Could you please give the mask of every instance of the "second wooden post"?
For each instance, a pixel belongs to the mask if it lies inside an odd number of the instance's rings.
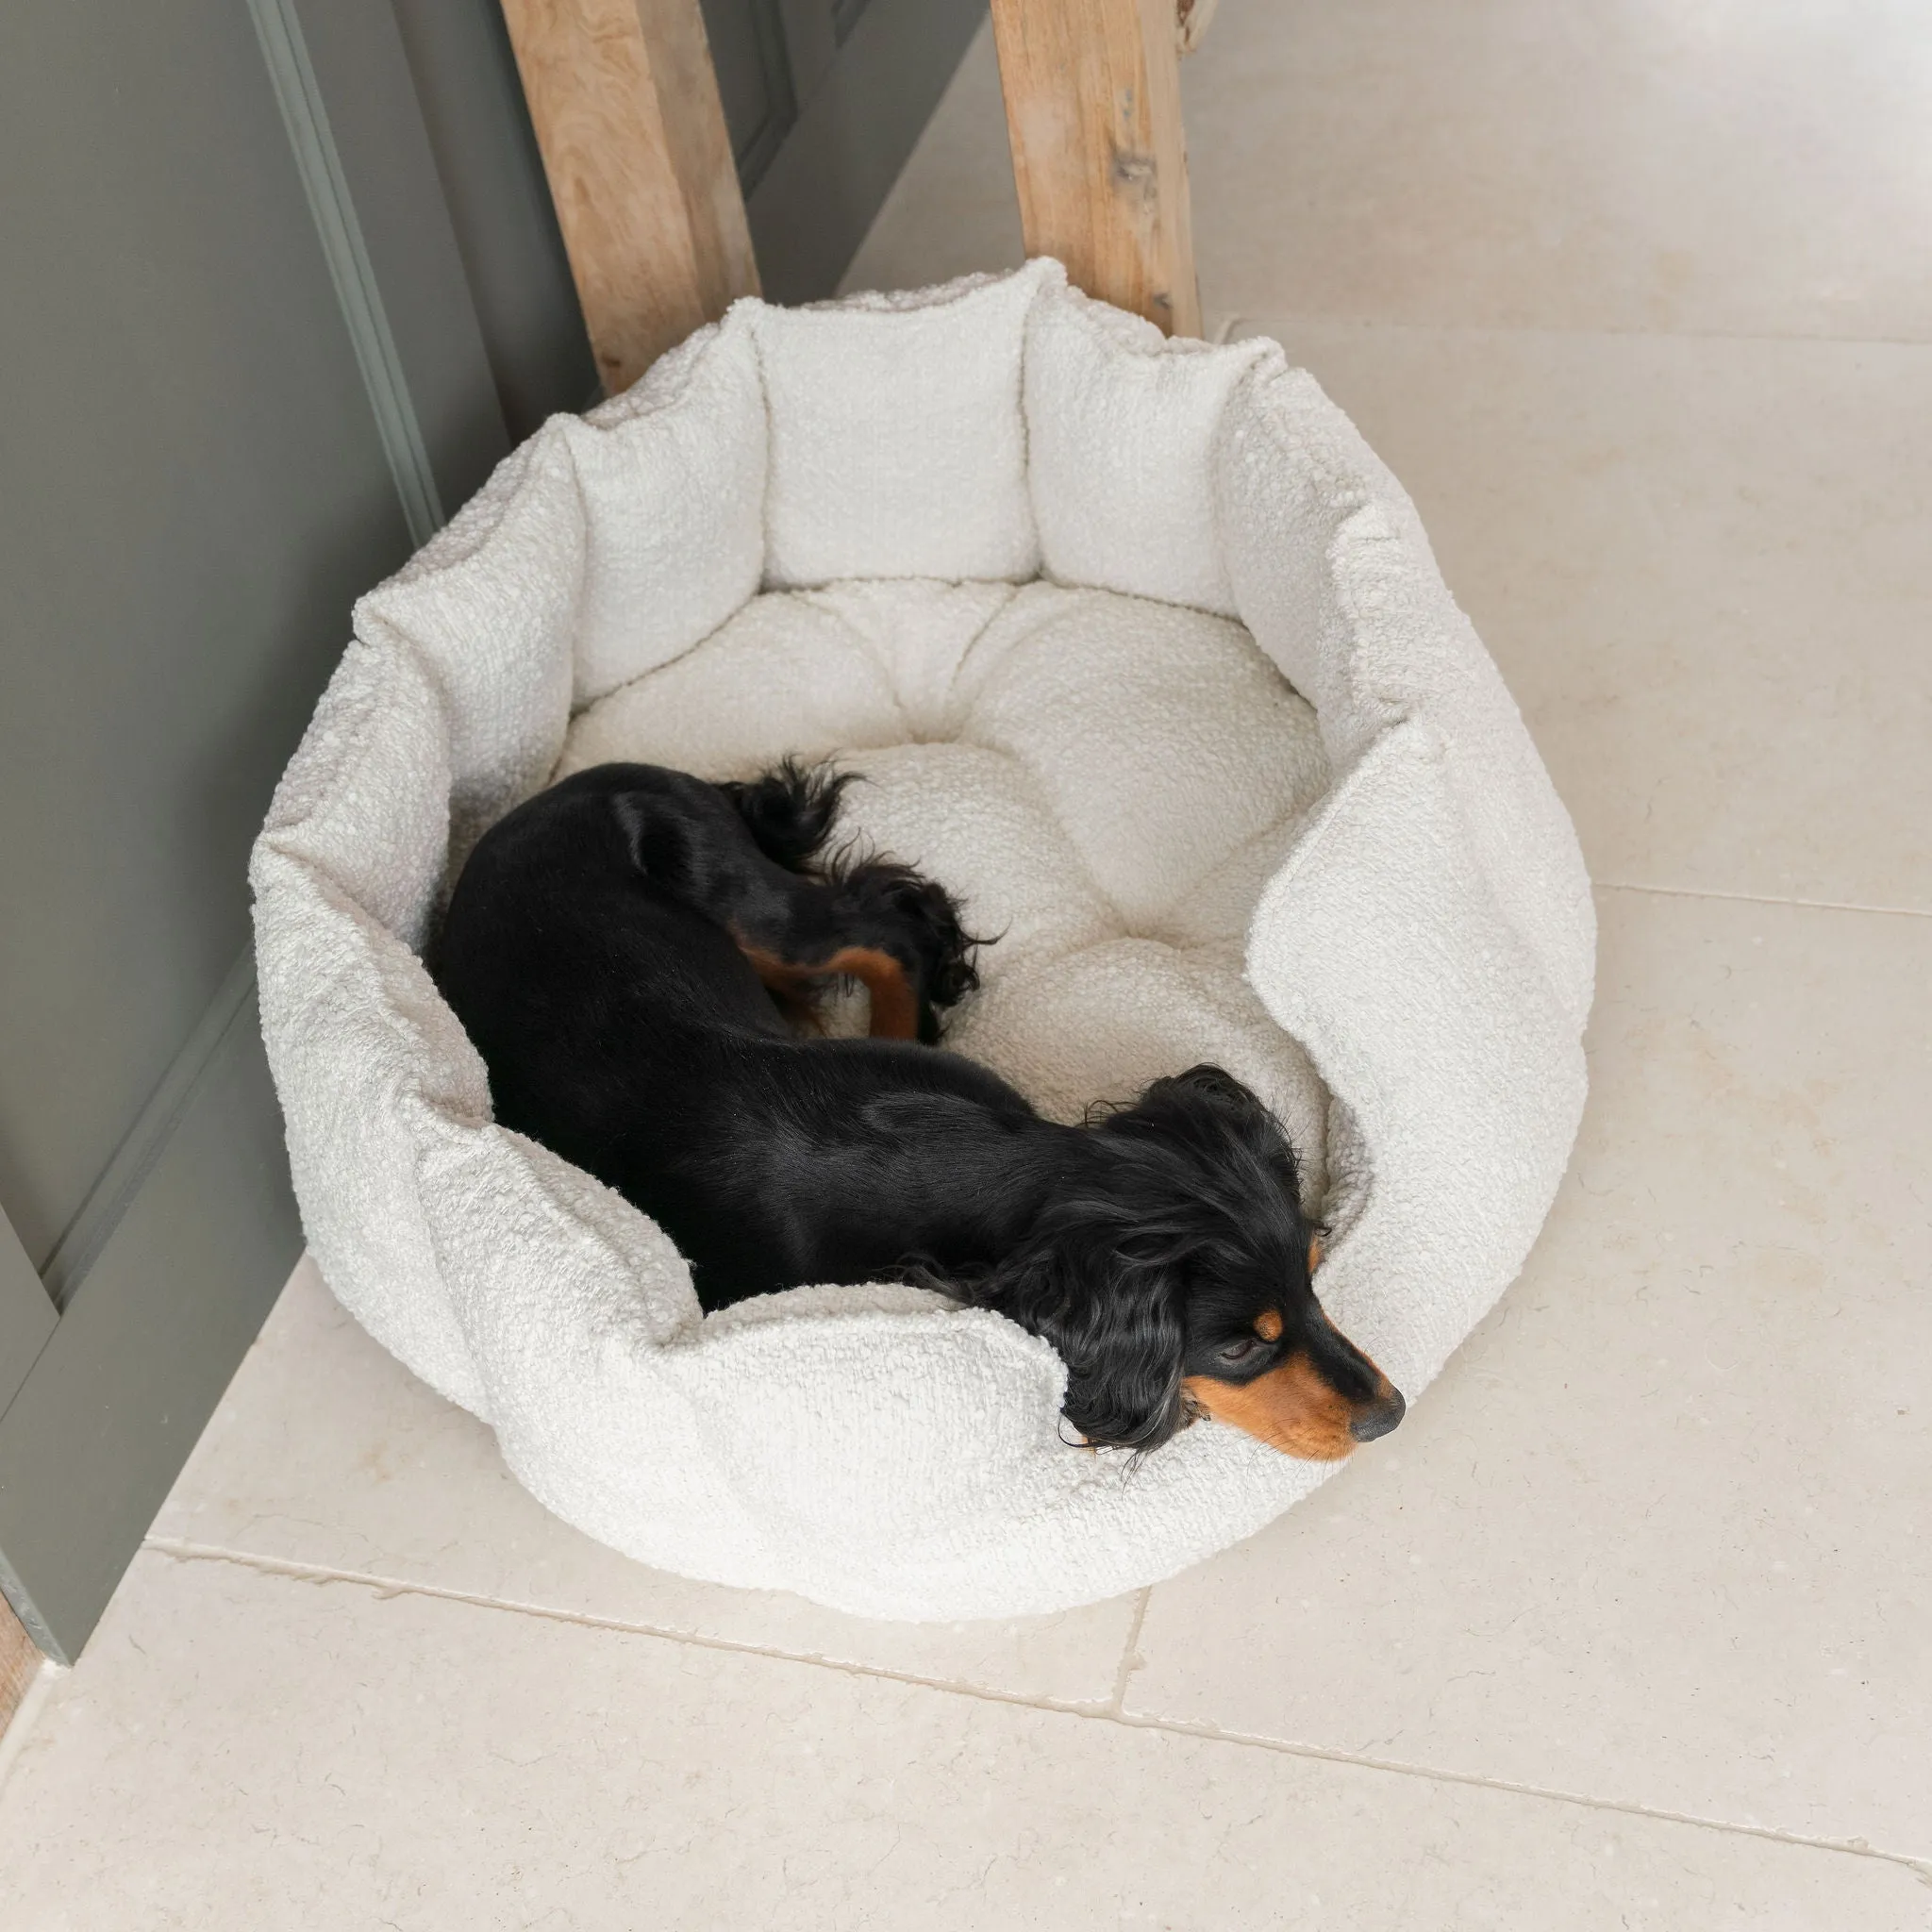
[[[1179,42],[1175,0],[992,0],[991,9],[1027,254],[1060,258],[1074,284],[1089,293],[1145,316],[1172,334],[1199,335],[1201,319],[1192,252],[1188,178],[1178,84]]]

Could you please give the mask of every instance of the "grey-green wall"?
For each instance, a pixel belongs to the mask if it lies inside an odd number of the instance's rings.
[[[589,401],[593,371],[495,0],[12,0],[0,13],[0,1589],[50,1654],[76,1654],[297,1255],[300,1239],[255,1021],[243,861],[274,785],[343,644],[353,597],[397,564],[546,414]],[[828,294],[962,51],[984,0],[871,0],[858,13],[834,0],[705,0],[707,8],[775,8],[798,71],[759,70],[789,100],[783,142],[760,149],[751,214],[770,292],[788,300]]]

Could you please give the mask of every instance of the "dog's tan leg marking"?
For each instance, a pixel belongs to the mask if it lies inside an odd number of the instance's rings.
[[[813,982],[846,974],[865,985],[870,998],[870,1035],[875,1038],[912,1040],[917,1036],[917,1001],[903,966],[888,953],[869,947],[843,947],[822,963],[808,964],[785,960],[739,938],[738,944],[761,981],[789,1013],[815,1015],[808,994]]]
[[[917,1000],[902,964],[891,955],[874,948],[843,947],[819,972],[851,975],[866,987],[870,1001],[869,1033],[873,1038],[913,1040],[917,1034]]]
[[[811,994],[812,981],[820,975],[811,969],[798,967],[741,940],[734,931],[734,940],[782,1013],[791,1023],[815,1034],[823,1031],[823,1021]]]

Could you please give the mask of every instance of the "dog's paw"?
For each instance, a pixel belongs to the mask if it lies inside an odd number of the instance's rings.
[[[847,888],[867,903],[881,924],[881,939],[906,967],[921,1005],[920,1038],[931,1044],[939,1036],[935,1013],[957,1004],[979,985],[974,955],[983,941],[966,931],[956,902],[941,884],[893,861],[875,860],[857,869],[846,881]]]

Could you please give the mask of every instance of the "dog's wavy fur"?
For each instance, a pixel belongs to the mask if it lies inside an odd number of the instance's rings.
[[[1138,1101],[1075,1126],[1049,1122],[988,1069],[937,1047],[942,1012],[975,989],[974,945],[949,893],[908,865],[832,845],[847,775],[786,764],[745,785],[712,785],[663,768],[612,764],[576,774],[513,810],[476,845],[458,881],[431,958],[433,974],[488,1064],[497,1119],[598,1175],[662,1225],[687,1257],[706,1308],[795,1285],[909,1277],[1005,1315],[1050,1341],[1068,1364],[1065,1417],[1090,1443],[1150,1450],[1205,1409],[1294,1455],[1331,1457],[1395,1424],[1402,1398],[1324,1317],[1312,1289],[1321,1232],[1301,1208],[1293,1149],[1265,1106],[1231,1074],[1206,1065],[1155,1082]],[[809,1024],[817,993],[850,974],[871,991],[873,1038],[824,1039]]]

